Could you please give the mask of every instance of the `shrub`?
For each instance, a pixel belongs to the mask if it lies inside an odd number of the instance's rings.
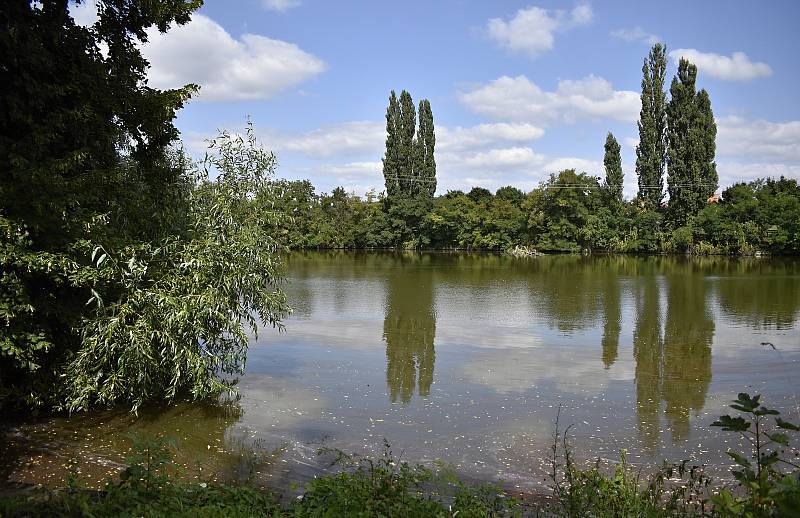
[[[800,431],[800,426],[780,419],[780,411],[768,408],[761,403],[759,394],[751,397],[748,393],[741,393],[731,406],[746,417],[723,415],[711,425],[726,431],[739,433],[752,448],[748,453],[727,452],[740,468],[733,470],[733,475],[738,482],[740,495],[727,489],[721,491],[713,500],[719,514],[735,516],[790,516],[800,508],[800,466],[797,462],[798,450],[791,447],[789,433]],[[768,416],[774,416],[774,424],[769,427]]]

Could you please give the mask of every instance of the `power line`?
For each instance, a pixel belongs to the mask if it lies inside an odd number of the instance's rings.
[[[671,184],[667,183],[666,185],[651,185],[637,186],[639,190],[662,190],[672,188],[682,188],[709,187],[717,188],[718,185],[711,183],[691,183]],[[564,184],[544,185],[539,188],[548,189],[569,189],[592,190],[602,189],[603,185],[588,185],[572,183],[562,183]],[[436,183],[437,179],[426,178],[407,175],[394,175],[383,177],[387,180],[394,181],[410,181],[413,183]]]

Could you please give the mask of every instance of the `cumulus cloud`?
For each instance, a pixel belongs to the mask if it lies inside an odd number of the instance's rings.
[[[323,127],[302,133],[287,133],[272,129],[259,129],[259,133],[266,144],[277,152],[291,152],[315,159],[336,156],[346,156],[365,155],[379,156],[383,154],[386,136],[384,123],[373,121],[352,121]],[[468,127],[454,126],[456,127],[436,126],[437,154],[442,153],[477,149],[490,147],[499,143],[516,143],[529,142],[540,138],[545,134],[543,129],[528,123],[488,123]]]
[[[589,24],[594,17],[590,4],[580,4],[569,13],[559,10],[554,11],[534,6],[518,10],[514,17],[507,21],[500,18],[491,18],[487,24],[487,30],[490,37],[502,46],[512,51],[524,52],[533,58],[545,51],[552,49],[557,31],[561,31],[577,26]]]
[[[268,10],[280,12],[284,12],[301,4],[300,0],[262,0],[262,5]]]
[[[545,135],[543,128],[524,122],[481,123],[470,127],[440,125],[436,127],[437,140],[436,155],[439,193],[454,189],[467,190],[475,186],[487,187],[493,190],[505,185],[514,185],[524,190],[531,190],[551,174],[569,167],[595,175],[602,174],[602,162],[585,158],[552,156],[535,151],[530,144]],[[297,179],[308,178],[321,190],[327,191],[340,185],[350,192],[361,194],[373,189],[379,192],[383,190],[382,159],[385,142],[385,124],[377,121],[352,121],[322,127],[306,132],[291,133],[272,128],[256,127],[258,140],[277,154],[279,161],[279,175]],[[187,148],[196,156],[201,156],[207,147],[204,141],[209,135],[190,133],[186,137]]]
[[[532,141],[541,138],[544,134],[544,129],[528,123],[503,123],[482,124],[466,128],[458,126],[452,128],[446,127],[436,128],[437,138],[437,150],[446,151],[469,150],[494,144],[498,142],[511,142],[515,143]]]
[[[527,146],[514,146],[510,147],[492,147],[472,152],[449,152],[437,153],[437,172],[441,192],[451,189],[468,189],[475,186],[486,187],[493,190],[505,185],[513,185],[524,190],[531,190],[553,174],[565,169],[574,169],[594,175],[602,174],[602,165],[600,161],[577,157],[560,157],[539,153]]]
[[[286,151],[298,153],[311,158],[324,158],[336,155],[354,156],[371,154],[376,156],[383,153],[385,137],[385,124],[369,121],[352,121],[323,127],[304,133],[295,134],[281,133],[274,130],[264,130],[265,141],[279,153]]]
[[[544,164],[543,169],[544,171],[557,172],[567,169],[574,169],[579,172],[585,172],[596,176],[600,174],[604,169],[603,163],[597,160],[593,160],[578,158],[566,157],[568,158],[556,158],[548,161]]]
[[[670,52],[669,56],[675,61],[684,58],[695,64],[701,73],[705,73],[718,79],[730,81],[748,81],[758,78],[771,76],[773,72],[771,67],[767,63],[751,61],[749,57],[743,52],[734,52],[730,57],[714,53],[708,53],[693,49],[677,49]]]
[[[379,192],[384,189],[383,167],[382,162],[378,161],[357,161],[338,164],[325,164],[310,168],[310,172],[324,179],[327,185],[344,187],[345,191],[360,195],[372,190]]]
[[[563,122],[572,123],[584,118],[599,119],[607,118],[627,122],[633,122],[637,120],[640,107],[640,97],[637,92],[614,90],[610,82],[600,77],[591,75],[579,80],[561,80],[555,92],[546,92],[526,77],[521,75],[516,77],[503,76],[473,90],[459,95],[461,102],[474,112],[491,118],[520,121],[526,121],[536,124],[551,124],[555,122]]]
[[[532,148],[524,147],[505,148],[493,149],[466,156],[463,162],[464,166],[472,168],[480,168],[505,169],[511,167],[516,167],[525,166],[542,159],[542,157],[533,152]]]
[[[719,175],[719,182],[720,188],[724,188],[738,182],[748,182],[758,178],[772,177],[773,178],[783,177],[792,178],[800,180],[800,164],[777,163],[771,162],[744,162],[723,160],[719,160],[717,164],[717,171]]]
[[[729,116],[718,119],[717,150],[717,165],[720,187],[724,188],[738,182],[749,181],[758,178],[783,176],[789,178],[800,179],[800,121],[773,122],[761,119],[753,120],[738,116]]]
[[[774,122],[763,120],[749,120],[735,115],[718,119],[718,132],[717,141],[719,154],[727,156],[744,156],[757,161],[786,160],[800,163],[800,121]]]
[[[654,34],[649,33],[639,26],[632,28],[624,28],[612,31],[611,34],[613,37],[621,39],[628,42],[640,42],[652,45],[661,41],[660,37]]]
[[[204,15],[195,14],[189,23],[171,28],[168,33],[162,34],[154,29],[148,31],[148,43],[143,46],[142,54],[152,64],[148,76],[150,85],[159,88],[176,88],[188,83],[201,85],[200,100],[215,101],[267,99],[276,95],[323,72],[327,67],[322,60],[304,51],[294,44],[254,34],[244,34],[239,39],[235,38],[220,25]]]

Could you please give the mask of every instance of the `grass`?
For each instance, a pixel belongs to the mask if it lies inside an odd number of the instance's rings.
[[[731,407],[743,415],[722,417],[713,425],[747,438],[754,450],[745,452],[728,452],[741,468],[733,472],[736,486],[715,487],[700,466],[688,466],[686,462],[664,466],[645,479],[629,466],[623,450],[619,463],[611,470],[603,470],[598,463],[585,469],[576,465],[569,440],[569,427],[561,433],[557,417],[550,460],[553,498],[550,504],[524,502],[505,493],[498,485],[464,483],[449,469],[436,470],[396,460],[387,442],[382,456],[374,459],[346,454],[338,450],[325,450],[320,453],[333,453],[340,472],[311,480],[297,500],[282,504],[275,495],[247,484],[181,483],[172,466],[169,440],[137,437],[128,465],[119,480],[109,481],[103,491],[90,491],[72,484],[59,491],[41,490],[0,500],[0,517],[41,516],[76,517],[114,516],[259,517],[511,517],[534,516],[559,517],[624,517],[741,516],[754,517],[795,516],[800,506],[800,470],[796,463],[798,451],[790,445],[790,433],[800,431],[800,427],[779,419],[777,411],[763,407],[758,396],[740,395]]]

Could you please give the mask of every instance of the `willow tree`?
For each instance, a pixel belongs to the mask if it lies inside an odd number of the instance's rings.
[[[639,189],[638,196],[647,208],[653,210],[659,208],[664,196],[662,184],[666,163],[667,131],[666,96],[664,90],[664,85],[667,62],[665,46],[657,42],[652,48],[642,67],[642,85],[640,118],[638,122],[639,140],[636,150],[636,168]]]
[[[187,191],[182,169],[169,150],[179,134],[172,120],[195,88],[191,85],[170,91],[150,88],[146,81],[148,64],[139,51],[150,33],[187,23],[200,0],[98,0],[91,2],[97,8],[98,20],[89,28],[75,24],[68,1],[4,0],[0,6],[0,165],[0,309],[6,327],[0,335],[0,401],[41,405],[61,401],[64,363],[81,343],[77,329],[88,311],[85,304],[90,292],[83,279],[69,277],[90,262],[75,246],[89,237],[88,227],[119,248],[132,240],[150,240],[172,233],[182,220]]]
[[[277,245],[265,229],[271,204],[255,205],[269,186],[275,163],[273,155],[256,147],[251,126],[246,140],[226,134],[215,142],[204,170],[198,171],[173,146],[179,134],[172,120],[196,86],[162,91],[147,86],[148,63],[139,51],[151,32],[187,23],[201,0],[94,0],[99,18],[89,29],[76,24],[67,1],[6,0],[0,6],[0,218],[0,310],[5,324],[0,334],[0,403],[78,410],[99,404],[129,403],[135,408],[146,401],[211,396],[232,388],[233,376],[243,371],[248,337],[259,322],[278,325],[288,309],[279,285]]]

